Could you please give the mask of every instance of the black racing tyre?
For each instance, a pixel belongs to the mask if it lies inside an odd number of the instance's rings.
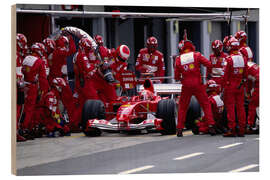
[[[201,118],[201,109],[199,104],[195,96],[192,96],[190,102],[188,110],[186,115],[186,119],[185,126],[187,129],[191,129],[196,126],[195,124],[195,120],[199,118],[200,116]]]
[[[175,134],[176,132],[176,105],[174,100],[172,99],[163,99],[158,102],[157,109],[157,118],[163,119],[161,126],[165,129],[160,132],[163,135]]]
[[[100,129],[94,128],[88,131],[83,131],[85,135],[85,136],[92,137],[100,136],[102,133]]]
[[[86,126],[86,122],[90,119],[96,119],[94,118],[101,119],[105,119],[105,108],[103,102],[99,100],[87,100],[84,105],[83,107],[82,114],[82,122],[81,122],[83,129],[84,134],[87,136],[100,136],[101,134],[101,130],[99,129],[94,128],[90,131],[85,131]]]
[[[194,126],[192,129],[192,133],[195,135],[198,135],[199,133],[199,127],[195,125]]]

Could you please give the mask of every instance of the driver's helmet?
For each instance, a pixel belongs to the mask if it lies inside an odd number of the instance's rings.
[[[149,100],[153,100],[154,96],[154,93],[149,90],[144,90],[142,91],[141,91],[139,95],[141,101],[142,100],[144,101]]]

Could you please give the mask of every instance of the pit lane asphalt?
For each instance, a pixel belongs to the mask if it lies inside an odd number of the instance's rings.
[[[208,172],[227,172],[251,165],[256,165],[244,171],[259,172],[259,142],[258,135],[250,135],[243,138],[224,138],[220,135],[216,136],[202,135],[198,136],[192,135],[188,130],[183,138],[178,139],[175,135],[163,136],[157,133],[141,135],[133,135],[105,133],[100,137],[89,138],[85,137],[81,134],[74,134],[70,137],[58,138],[42,138],[31,141],[23,142],[17,144],[17,175],[48,175],[79,174],[108,174],[131,173],[137,173],[141,174],[148,173],[185,173]],[[180,160],[174,160],[178,157],[183,157],[194,154],[199,153],[196,156]],[[219,148],[224,146],[226,148]]]

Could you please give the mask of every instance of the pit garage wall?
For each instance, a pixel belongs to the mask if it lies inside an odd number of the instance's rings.
[[[222,40],[227,33],[226,22],[204,21],[197,22],[191,21],[187,22],[178,22],[178,30],[173,22],[162,19],[151,19],[145,20],[146,22],[143,28],[143,34],[136,35],[135,19],[127,19],[123,20],[119,19],[89,18],[85,18],[85,24],[82,29],[89,33],[92,36],[100,33],[104,38],[105,44],[110,48],[114,47],[115,48],[121,43],[127,44],[131,50],[131,56],[129,62],[134,66],[139,49],[144,47],[145,45],[146,38],[152,35],[158,38],[159,44],[158,49],[163,53],[167,71],[167,75],[173,75],[172,62],[169,56],[178,54],[177,46],[180,39],[181,40],[183,36],[183,28],[187,28],[189,34],[188,35],[189,39],[193,41],[197,50],[202,52],[207,58],[211,52],[211,42],[216,39]],[[56,24],[58,18],[42,15],[42,18],[46,17],[46,26],[42,25],[41,20],[36,23],[35,30],[27,28],[28,27],[33,27],[26,25],[33,22],[27,18],[22,19],[18,18],[17,32],[25,33],[31,42],[40,40],[49,34],[59,30],[60,26]],[[258,63],[259,55],[259,10],[252,10],[250,14],[251,17],[248,24],[249,45],[254,50],[254,61]],[[20,7],[27,9],[47,9],[59,10],[62,8],[58,5],[21,5]],[[243,22],[237,21],[232,21],[230,29],[230,34],[233,34],[241,29],[245,30]],[[104,11],[104,7],[100,6],[84,6],[83,8],[87,11]],[[79,21],[75,19],[67,19],[67,23],[71,25]],[[245,14],[242,12],[236,12],[233,14]],[[111,25],[108,25],[107,21],[112,21]],[[43,32],[41,36],[39,32]]]
[[[51,33],[51,20],[49,16],[36,14],[28,14],[18,13],[17,16],[17,27],[16,32],[19,33],[23,33],[27,38],[28,42],[28,46],[30,46],[35,42],[41,42],[44,38],[48,37]]]
[[[118,37],[115,43],[115,48],[117,48],[120,44],[124,44],[128,46],[129,47],[131,52],[130,57],[128,61],[129,64],[135,64],[135,57],[137,57],[137,53],[135,56],[134,39],[134,29],[133,24],[134,26],[133,19],[125,19],[127,20],[118,21],[118,25],[116,28],[116,37]]]

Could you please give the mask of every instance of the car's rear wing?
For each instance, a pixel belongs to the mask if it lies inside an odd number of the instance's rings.
[[[181,90],[182,85],[178,83],[173,83],[168,84],[153,84],[154,86],[154,91],[158,94],[156,95],[169,94],[178,94],[182,91]],[[137,86],[137,91],[140,92],[144,89],[142,84]]]

